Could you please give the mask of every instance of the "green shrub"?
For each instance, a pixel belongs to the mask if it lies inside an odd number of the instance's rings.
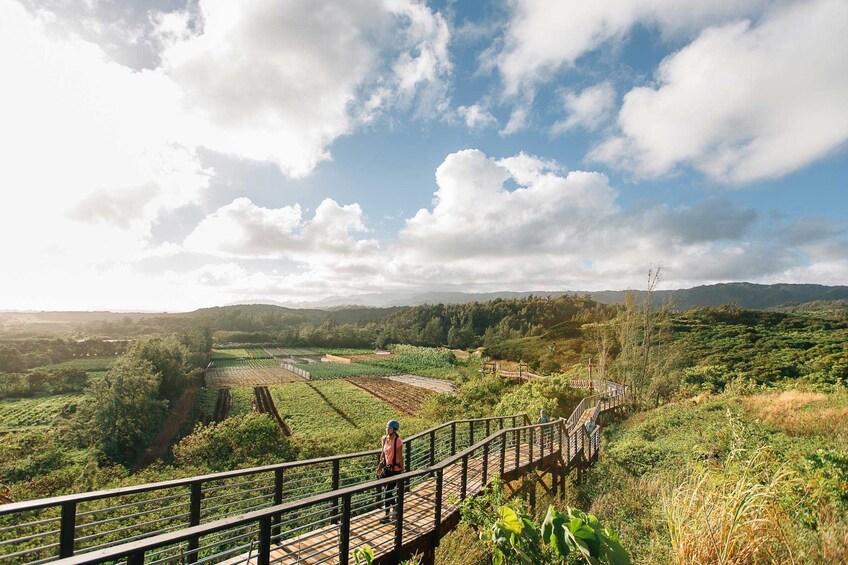
[[[532,380],[520,386],[515,387],[503,394],[495,409],[495,413],[503,415],[525,413],[534,418],[542,408],[546,410],[550,418],[567,417],[587,392],[571,388],[568,384],[568,378],[564,375],[555,375],[547,378]]]
[[[205,467],[213,471],[222,471],[240,467],[245,467],[289,461],[293,459],[293,450],[278,424],[267,415],[248,414],[229,418],[222,422],[206,425],[198,424],[193,433],[183,439],[173,448],[175,465],[180,466]]]
[[[657,446],[651,442],[636,438],[628,438],[607,448],[605,455],[615,464],[619,465],[628,472],[637,476],[649,471],[659,464],[667,455]]]

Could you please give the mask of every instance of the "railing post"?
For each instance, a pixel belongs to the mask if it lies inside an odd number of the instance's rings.
[[[486,436],[487,438],[490,434],[490,420],[487,419],[486,422]]]
[[[430,432],[429,458],[429,465],[431,466],[435,465],[435,430]]]
[[[271,520],[270,516],[264,516],[259,519],[259,535],[258,546],[257,565],[270,565],[271,538]]]
[[[333,459],[332,464],[332,490],[335,491],[340,488],[340,459]],[[338,523],[338,519],[336,516],[339,510],[339,497],[334,497],[332,503],[332,516],[331,523],[334,524]]]
[[[512,416],[511,421],[512,419],[512,426],[510,426],[514,428],[518,426],[516,426],[516,416]]]
[[[411,471],[412,442],[409,442],[406,447],[405,452],[405,461],[406,459],[405,467],[405,471],[407,472]]]
[[[514,432],[515,440],[515,469],[518,469],[520,466],[520,434],[521,430],[515,428]]]
[[[61,516],[59,557],[61,558],[73,556],[74,550],[76,519],[76,502],[67,502],[62,504],[61,509]]]
[[[474,445],[474,420],[470,420],[469,423],[469,443],[467,447],[471,447],[469,446]]]
[[[143,550],[138,552],[132,553],[127,557],[127,565],[144,565],[144,554]]]
[[[562,424],[561,420],[559,424],[557,427],[558,443],[559,447],[559,451],[562,452],[563,442],[563,433]]]
[[[483,487],[487,484],[488,466],[489,444],[488,442],[483,445],[482,475],[481,487]]]
[[[467,492],[468,465],[468,455],[466,454],[462,459],[461,480],[460,501],[465,500]]]
[[[456,421],[451,422],[451,432],[450,447],[451,451],[450,452],[451,456],[456,454]]]
[[[529,462],[532,463],[534,459],[533,454],[534,456],[534,428],[530,427],[528,431],[529,433]]]
[[[342,497],[342,511],[340,529],[339,554],[339,565],[347,565],[349,561],[350,535],[351,494],[347,494]]]
[[[439,468],[436,472],[435,502],[434,517],[434,528],[438,531],[441,525],[442,504],[443,488],[444,477],[443,474],[443,469]]]
[[[189,526],[196,526],[200,524],[201,513],[202,489],[202,481],[193,481],[190,485],[191,490],[190,507]],[[192,563],[196,562],[198,557],[197,552],[199,545],[199,536],[195,535],[190,538],[188,544],[188,562]]]
[[[283,475],[283,468],[276,468],[274,471],[274,496],[273,505],[275,506],[282,503]],[[272,516],[272,525],[278,525],[281,520],[281,514],[276,514]],[[279,534],[279,528],[275,528],[274,534]]]
[[[283,475],[284,471],[283,468],[277,468],[275,471],[274,483],[275,481],[274,490],[274,505],[278,505],[282,503],[283,497]],[[277,516],[277,521],[278,523],[281,517]]]
[[[500,473],[499,478],[502,478],[505,472],[506,445],[506,433],[502,434],[501,435],[500,465],[499,469]]]
[[[395,539],[395,548],[396,556],[399,554],[402,546],[403,538],[403,520],[405,479],[401,478],[397,482],[396,486],[397,500]]]

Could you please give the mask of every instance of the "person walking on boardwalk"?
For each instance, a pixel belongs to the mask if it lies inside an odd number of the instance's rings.
[[[377,470],[377,478],[386,478],[404,473],[403,442],[398,434],[399,422],[391,419],[386,426],[386,433],[381,439],[381,452]],[[380,521],[386,524],[395,518],[390,515],[390,511],[396,499],[397,493],[397,483],[391,483],[385,486],[385,515]]]

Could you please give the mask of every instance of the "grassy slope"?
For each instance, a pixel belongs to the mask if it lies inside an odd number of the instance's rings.
[[[848,484],[835,479],[832,472],[819,469],[811,460],[819,449],[848,454],[848,394],[828,395],[788,391],[745,397],[713,397],[700,402],[689,400],[674,403],[609,426],[604,431],[604,445],[599,461],[590,471],[574,502],[577,506],[589,508],[605,523],[618,530],[625,545],[639,563],[671,561],[670,539],[662,507],[662,498],[669,493],[669,485],[677,485],[705,466],[720,470],[734,449],[744,449],[749,454],[766,445],[770,469],[784,468],[799,480],[781,502],[791,520],[786,526],[799,562],[815,562],[827,554],[846,556],[848,540],[834,539],[834,528],[841,529],[844,525],[827,525],[822,517],[843,491],[841,504],[848,502]],[[821,522],[819,532],[808,524],[817,520]],[[829,485],[838,491],[827,490]]]

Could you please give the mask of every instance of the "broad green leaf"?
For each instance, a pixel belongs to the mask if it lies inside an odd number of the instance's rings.
[[[503,505],[499,509],[499,521],[503,528],[516,534],[521,534],[523,531],[523,522],[516,512],[508,506]]]

